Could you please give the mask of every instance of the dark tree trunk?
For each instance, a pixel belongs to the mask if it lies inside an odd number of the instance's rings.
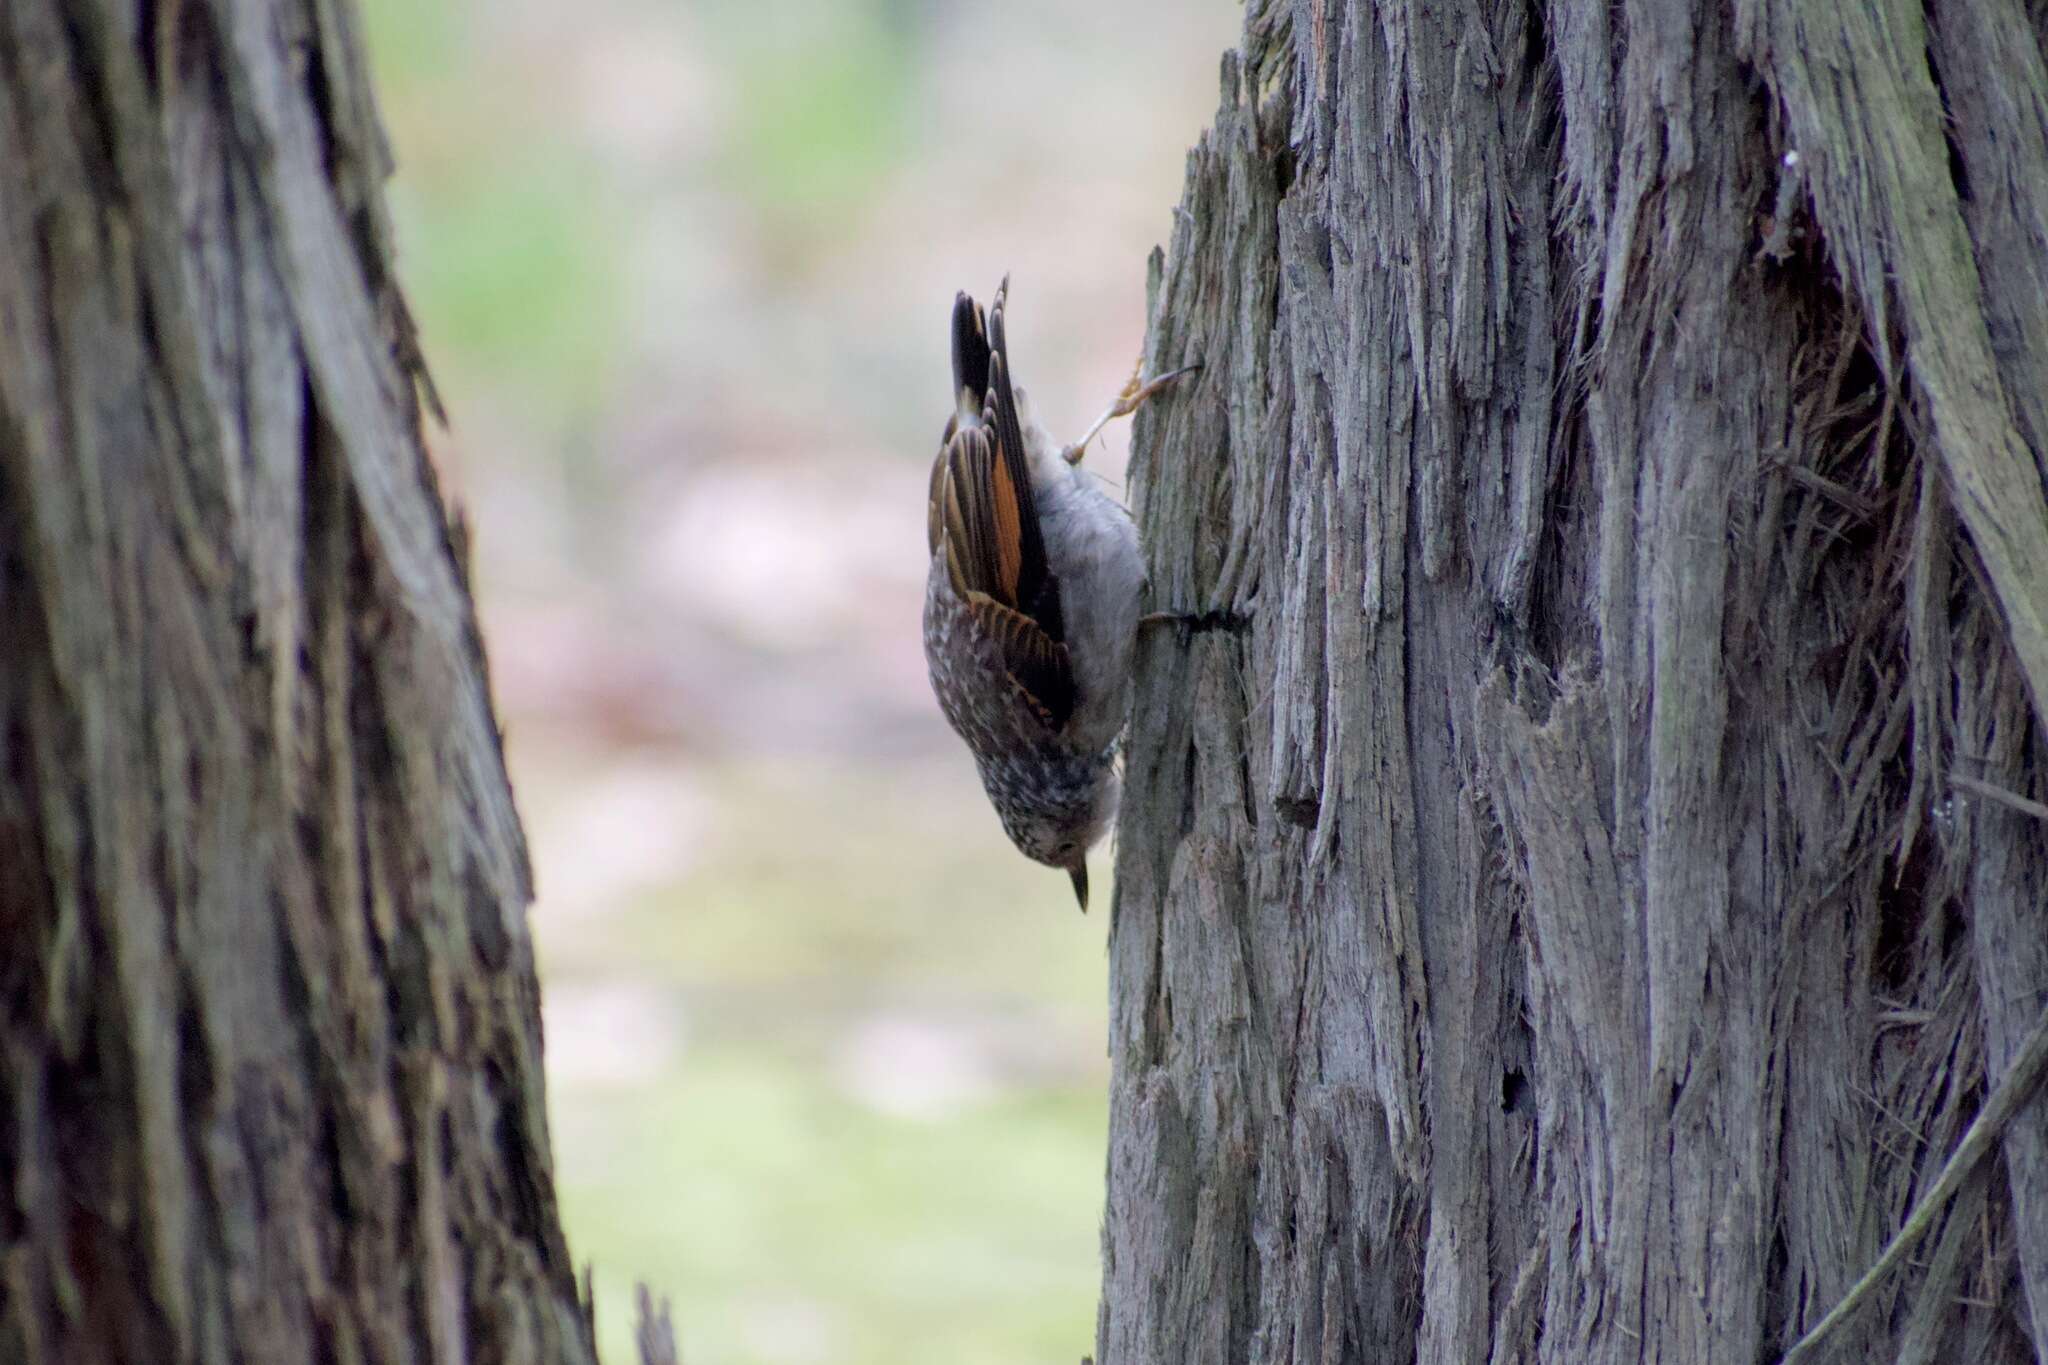
[[[349,0],[9,0],[0,7],[0,1067],[0,1360],[29,1362],[591,1361],[594,1349],[553,1203],[523,839],[505,777],[467,585],[419,439],[418,363],[392,269],[381,196],[388,165]]]
[[[1650,1361],[1737,1365],[1778,1359],[1876,1261],[2048,1004],[2048,838],[2039,718],[2048,699],[2048,14],[2002,0],[1748,0],[1729,6],[1501,0],[1251,0],[1214,129],[1190,157],[1183,215],[1156,270],[1151,366],[1205,361],[1198,383],[1138,421],[1133,471],[1156,608],[1212,613],[1189,632],[1152,631],[1141,649],[1111,950],[1113,1089],[1100,1358],[1104,1363]],[[2048,1361],[2048,1105],[2024,1108],[1909,1260],[1829,1338],[1821,1359]]]

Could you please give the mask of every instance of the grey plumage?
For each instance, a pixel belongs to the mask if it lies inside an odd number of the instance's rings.
[[[1117,747],[1126,716],[1144,570],[1135,528],[1127,511],[1077,467],[1084,441],[1062,452],[1031,418],[1027,397],[1013,382],[1005,332],[1007,280],[986,315],[964,292],[956,299],[953,323],[955,412],[947,424],[932,474],[928,527],[931,558],[923,618],[924,644],[933,690],[950,724],[973,753],[986,792],[1012,842],[1031,859],[1068,870],[1084,910],[1087,897],[1085,855],[1113,819],[1118,796]],[[1129,411],[1143,395],[1133,384],[1112,412]]]

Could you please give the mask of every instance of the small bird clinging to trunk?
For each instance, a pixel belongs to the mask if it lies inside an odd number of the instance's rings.
[[[987,314],[964,292],[956,297],[952,321],[953,412],[931,474],[928,520],[930,563],[923,619],[924,645],[933,689],[951,726],[972,750],[986,792],[1011,840],[1029,858],[1068,871],[1083,911],[1087,904],[1086,854],[1113,819],[1120,789],[1114,761],[1126,716],[1144,570],[1135,527],[1128,512],[1077,467],[1087,445],[1111,418],[1126,414],[1188,369],[1140,385],[1136,376],[1081,440],[1061,450],[1031,418],[1025,391],[1015,384],[1005,334],[1006,279]]]

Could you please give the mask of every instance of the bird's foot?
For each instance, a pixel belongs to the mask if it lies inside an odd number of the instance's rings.
[[[1138,628],[1169,626],[1175,630],[1179,645],[1184,649],[1196,634],[1217,632],[1238,635],[1248,631],[1252,622],[1248,615],[1221,610],[1193,612],[1163,611],[1147,613],[1138,618]]]
[[[1145,402],[1181,378],[1202,368],[1200,363],[1189,365],[1149,381],[1142,381],[1142,357],[1118,396],[1078,441],[1063,448],[1062,455],[1068,464],[1078,464],[1090,443],[1111,420],[1133,414]]]

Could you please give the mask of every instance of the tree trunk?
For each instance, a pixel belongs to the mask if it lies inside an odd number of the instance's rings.
[[[1751,1363],[1775,1360],[1874,1263],[2048,1004],[2048,836],[2039,721],[2048,687],[2048,94],[2042,9],[2007,0],[1749,0],[1724,6],[1505,0],[1249,0],[1243,49],[1225,59],[1218,123],[1193,153],[1171,251],[1157,258],[1149,369],[1203,360],[1199,382],[1138,420],[1132,466],[1156,609],[1202,614],[1141,642],[1111,945],[1112,1126],[1098,1357],[1107,1365],[1318,1361]],[[2048,1105],[2023,1109],[1911,1258],[1829,1338],[1821,1359],[2048,1362]]]
[[[500,752],[467,585],[421,445],[415,386],[424,383],[392,271],[380,188],[388,168],[349,0],[9,0],[0,10],[0,1002],[0,1360],[30,1362],[591,1361],[594,1346],[556,1215],[542,1089],[536,979],[524,918],[530,879]]]

